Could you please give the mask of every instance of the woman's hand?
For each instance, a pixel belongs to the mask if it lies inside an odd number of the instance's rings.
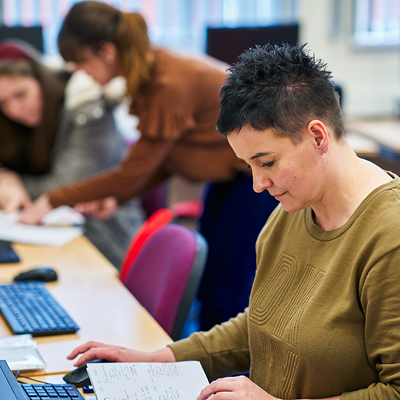
[[[240,400],[244,399],[249,400],[281,400],[271,395],[262,389],[248,378],[244,376],[239,376],[237,377],[231,377],[218,379],[212,382],[203,389],[197,399],[198,400],[204,400],[209,398],[213,400]],[[334,397],[324,398],[318,400],[340,400],[340,396],[336,396]]]
[[[44,215],[54,209],[50,203],[48,196],[45,194],[43,194],[29,206],[24,209],[20,214],[18,222],[19,222],[31,225],[39,225]]]
[[[198,400],[204,400],[210,397],[210,399],[239,400],[245,399],[250,400],[279,400],[266,392],[248,378],[244,376],[239,376],[237,377],[231,377],[218,379],[212,382],[203,389],[197,399]]]
[[[78,212],[88,217],[92,217],[100,219],[107,219],[111,217],[116,211],[118,207],[118,203],[115,197],[110,196],[106,198],[83,203],[79,203],[73,208]]]
[[[25,187],[18,174],[11,171],[5,170],[0,172],[0,207],[6,214],[11,213],[20,209],[21,208],[25,208],[31,206],[31,200],[29,195]]]
[[[80,354],[83,355],[75,362],[74,366],[79,366],[95,359],[103,359],[116,362],[175,362],[176,359],[172,350],[168,347],[152,353],[141,352],[118,346],[104,344],[102,343],[90,341],[76,348],[72,352],[67,358],[71,360],[75,358]]]

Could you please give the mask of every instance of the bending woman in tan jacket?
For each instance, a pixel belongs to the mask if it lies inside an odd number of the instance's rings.
[[[219,99],[219,90],[225,79],[227,65],[209,57],[196,58],[183,56],[151,45],[148,37],[146,24],[141,15],[123,13],[106,4],[92,1],[78,3],[70,10],[63,24],[59,37],[60,52],[66,60],[74,61],[78,69],[83,69],[102,85],[117,76],[125,76],[127,84],[127,94],[131,99],[130,112],[139,117],[140,138],[119,165],[93,177],[52,190],[39,198],[32,207],[28,208],[22,213],[21,222],[37,223],[44,214],[56,206],[69,205],[97,200],[99,214],[105,211],[102,207],[112,195],[120,203],[141,195],[170,176],[175,174],[194,182],[212,182],[203,218],[208,228],[202,231],[209,243],[210,253],[201,289],[209,303],[202,309],[213,309],[214,316],[202,325],[203,330],[234,315],[246,306],[255,270],[255,240],[269,214],[277,202],[267,194],[260,197],[253,194],[250,174],[244,172],[247,166],[235,156],[226,139],[219,134],[215,128],[220,110]],[[234,295],[236,300],[229,303],[225,299]],[[208,206],[216,208],[209,212]],[[221,226],[216,226],[221,219]]]

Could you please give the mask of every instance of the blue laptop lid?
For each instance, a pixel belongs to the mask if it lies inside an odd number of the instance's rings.
[[[1,400],[27,400],[27,397],[14,376],[5,360],[0,360],[0,388]]]

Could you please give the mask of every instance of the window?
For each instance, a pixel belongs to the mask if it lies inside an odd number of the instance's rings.
[[[149,34],[153,42],[167,47],[195,52],[203,52],[205,47],[205,34],[207,26],[218,27],[261,26],[283,23],[297,23],[297,6],[298,0],[102,0],[124,12],[141,12],[145,17],[149,27]],[[3,24],[7,26],[43,26],[44,52],[49,55],[54,55],[58,54],[56,39],[63,19],[70,7],[79,0],[0,0]]]
[[[365,46],[396,46],[400,45],[400,0],[356,0],[355,7],[355,25],[354,40],[356,45]]]

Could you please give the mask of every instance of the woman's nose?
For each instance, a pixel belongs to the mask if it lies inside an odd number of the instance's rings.
[[[253,189],[256,193],[260,193],[268,189],[272,186],[272,180],[267,177],[260,175],[255,175],[253,172]]]

